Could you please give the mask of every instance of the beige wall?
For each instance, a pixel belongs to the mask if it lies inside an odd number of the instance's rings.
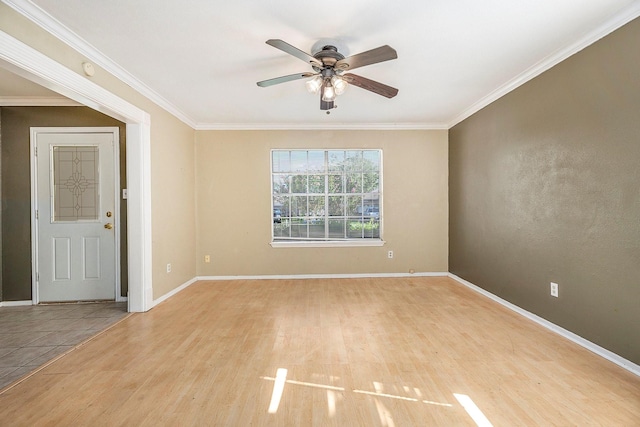
[[[156,299],[195,277],[196,243],[194,139],[194,130],[185,126],[176,126],[175,120],[158,120],[158,114],[153,114],[152,119],[151,183],[152,191],[153,257],[153,297]],[[167,262],[172,264],[172,273],[166,273]]]
[[[152,267],[153,297],[157,298],[195,277],[195,206],[194,145],[195,131],[191,128],[98,66],[92,81],[150,114],[151,123],[152,253]],[[29,21],[4,4],[0,2],[0,29],[46,55],[82,76],[82,64],[86,58]],[[166,263],[172,263],[172,273],[166,273]]]
[[[196,136],[197,205],[198,231],[197,272],[201,276],[405,273],[412,269],[418,272],[448,272],[448,131],[199,131]],[[384,246],[351,248],[274,248],[270,247],[272,219],[270,192],[270,150],[276,148],[381,148],[383,152],[383,182]],[[387,250],[394,250],[395,259],[387,259]],[[204,263],[204,257],[211,254],[211,264]]]
[[[158,298],[197,275],[244,275],[374,273],[437,272],[447,271],[447,215],[447,131],[195,131],[102,69],[96,66],[96,74],[91,80],[149,113],[151,117],[152,256],[153,297]],[[382,148],[384,152],[384,238],[387,244],[383,247],[320,249],[274,249],[269,245],[271,224],[269,170],[269,149],[295,147],[319,148]],[[84,57],[4,5],[0,3],[0,29],[10,34],[81,75]],[[392,261],[386,258],[387,250],[394,250],[396,256]],[[204,265],[203,254],[212,255],[212,262]],[[172,273],[166,273],[167,263],[172,263]]]

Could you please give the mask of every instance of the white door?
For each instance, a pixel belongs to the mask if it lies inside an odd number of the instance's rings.
[[[117,145],[117,131],[105,132],[86,132],[81,133],[71,132],[62,133],[42,131],[35,132],[36,160],[36,227],[37,241],[36,272],[37,300],[41,302],[102,300],[114,300],[116,293],[116,243],[115,152]]]

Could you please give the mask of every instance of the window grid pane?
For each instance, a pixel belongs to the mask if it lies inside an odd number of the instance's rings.
[[[367,239],[380,239],[381,171],[381,150],[272,150],[272,182],[273,240],[294,240],[313,241]]]

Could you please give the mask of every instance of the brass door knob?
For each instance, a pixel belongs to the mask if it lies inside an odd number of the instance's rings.
[[[112,229],[113,227],[114,226],[110,223],[106,223],[104,226],[105,229]]]

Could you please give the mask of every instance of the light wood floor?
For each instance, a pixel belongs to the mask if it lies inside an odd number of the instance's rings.
[[[473,426],[477,424],[460,402],[471,401],[493,426],[640,426],[640,378],[488,300],[448,278],[397,278],[389,279],[275,280],[196,283],[147,313],[133,315],[0,395],[0,426],[64,425],[69,426],[125,425],[136,426],[180,425],[251,426],[271,425],[294,426]]]

